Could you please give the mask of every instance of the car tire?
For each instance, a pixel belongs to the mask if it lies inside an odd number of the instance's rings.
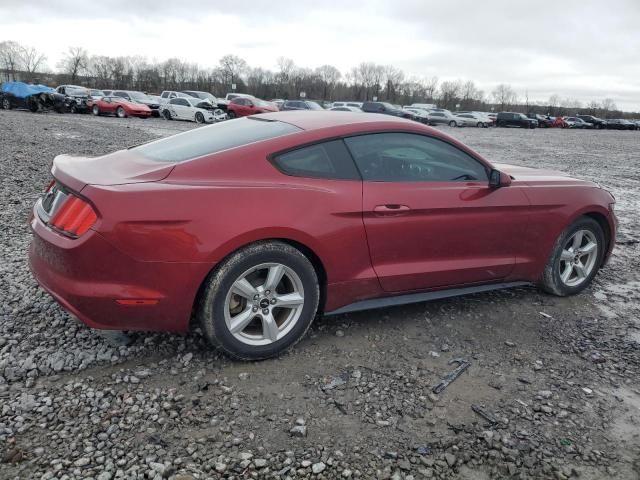
[[[118,107],[116,110],[116,116],[119,118],[126,118],[127,116],[127,114],[124,108],[122,107]]]
[[[453,120],[449,122],[449,126],[452,127],[456,127],[457,125],[456,121],[453,121]]]
[[[229,119],[235,119],[237,117],[236,113],[232,111],[228,111],[228,115]]]
[[[559,237],[554,246],[544,271],[542,283],[542,287],[546,292],[559,296],[565,296],[577,294],[586,288],[595,276],[603,262],[603,258],[607,249],[607,242],[602,228],[597,221],[589,217],[581,217],[564,231]]]
[[[503,121],[498,121],[497,124],[498,127],[506,127],[506,123]]]
[[[170,111],[165,109],[164,111],[163,109],[162,116],[167,120],[172,120],[172,116],[170,112]]]
[[[11,103],[9,99],[7,98],[3,98],[2,103],[2,108],[6,110],[10,110],[11,108]]]
[[[96,105],[95,104],[92,108],[92,112],[94,116],[98,116],[100,115],[100,111],[98,106]]]
[[[76,106],[74,102],[69,108],[70,113],[72,113],[74,114],[78,112],[77,106]]]
[[[196,315],[207,339],[212,345],[231,357],[242,360],[260,360],[277,356],[294,346],[304,335],[316,316],[319,304],[320,290],[317,274],[309,259],[300,251],[288,244],[278,241],[264,241],[250,245],[235,252],[213,270],[205,282],[200,296]],[[278,307],[286,302],[287,306]]]
[[[195,117],[195,121],[200,124],[205,123],[205,119],[203,114],[200,112],[196,112]]]

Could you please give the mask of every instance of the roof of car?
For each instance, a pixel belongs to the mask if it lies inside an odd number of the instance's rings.
[[[262,114],[255,116],[269,120],[276,120],[288,123],[296,126],[304,130],[313,130],[341,126],[360,124],[384,123],[411,126],[420,125],[413,121],[394,116],[371,113],[365,113],[355,112],[349,113],[326,110],[324,111],[306,111],[295,110],[291,111],[285,111]]]

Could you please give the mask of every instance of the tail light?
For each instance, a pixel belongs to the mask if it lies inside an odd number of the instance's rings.
[[[64,201],[64,202],[50,219],[49,225],[70,236],[78,237],[86,233],[97,220],[97,216],[91,205],[79,197],[69,194]]]

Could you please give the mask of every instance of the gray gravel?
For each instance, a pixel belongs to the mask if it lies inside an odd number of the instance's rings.
[[[32,205],[49,181],[52,158],[59,153],[98,154],[195,127],[189,123],[0,111],[1,242],[0,283],[0,478],[130,479],[281,478],[443,479],[534,478],[637,478],[640,473],[640,235],[640,159],[638,153],[640,132],[477,129],[445,129],[492,160],[558,169],[600,182],[617,196],[621,230],[612,263],[582,296],[560,299],[526,288],[326,318],[316,323],[305,340],[291,353],[279,359],[257,363],[234,363],[209,350],[198,331],[186,335],[106,333],[89,329],[68,315],[32,281],[25,260],[30,236],[27,220]],[[452,367],[446,362],[460,356],[472,362],[467,371],[439,396],[430,391]]]

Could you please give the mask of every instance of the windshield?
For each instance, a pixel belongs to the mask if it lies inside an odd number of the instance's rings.
[[[270,107],[274,106],[270,103],[260,99],[251,99],[252,102],[253,100],[254,105],[261,107]]]
[[[93,96],[103,96],[105,95],[103,91],[94,89],[90,91],[90,94]]]
[[[308,101],[307,104],[311,110],[323,110],[323,109],[320,105],[315,102],[311,101]]]
[[[89,91],[87,89],[80,87],[66,87],[66,91],[65,89],[67,95],[75,95],[80,96],[89,95]]]
[[[149,159],[161,162],[175,163],[277,137],[301,131],[298,127],[287,123],[276,121],[270,121],[254,117],[252,118],[247,117],[234,120],[231,120],[192,130],[133,148],[132,150]]]
[[[137,92],[133,91],[132,92],[128,92],[131,98],[136,101],[141,102],[151,102],[152,100],[145,94],[141,92]]]

